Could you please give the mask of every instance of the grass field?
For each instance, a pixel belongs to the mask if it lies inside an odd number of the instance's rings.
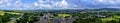
[[[0,11],[0,15],[2,16],[6,13],[4,11]]]
[[[58,14],[59,17],[63,17],[64,18],[72,15],[68,14]]]

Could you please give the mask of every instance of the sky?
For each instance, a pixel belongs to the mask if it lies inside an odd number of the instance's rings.
[[[34,10],[47,9],[80,9],[93,8],[120,8],[120,0],[0,0],[0,9],[3,10]]]

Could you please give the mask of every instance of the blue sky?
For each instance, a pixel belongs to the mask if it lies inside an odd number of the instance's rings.
[[[43,9],[80,9],[93,8],[120,8],[120,0],[0,0],[0,9],[5,10],[30,10]]]

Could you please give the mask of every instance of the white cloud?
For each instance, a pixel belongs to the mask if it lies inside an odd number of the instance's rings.
[[[5,5],[10,6],[11,6],[11,3],[8,3]]]
[[[35,7],[31,4],[22,4],[21,7],[26,8],[33,8]]]
[[[98,0],[98,2],[105,4],[119,4],[120,2],[120,0]]]
[[[111,0],[110,3],[114,3],[116,2]]]
[[[34,2],[35,7],[36,6],[39,6],[37,2]]]
[[[104,2],[104,0],[97,0],[100,2]]]
[[[15,3],[10,3],[13,1],[11,0],[0,0],[0,8],[4,8],[5,10],[5,8],[18,9],[38,9],[42,8],[47,9],[53,9],[51,8],[58,9],[70,9],[70,7],[74,7],[72,8],[77,7],[79,6],[75,5],[71,5],[70,3],[66,2],[66,0],[59,1],[47,0],[46,1],[40,0],[36,2],[35,2],[32,4],[25,3],[21,3],[21,1],[20,0],[16,0]],[[1,6],[1,4],[2,4],[2,5]]]
[[[1,6],[6,7],[11,5],[10,1],[11,2],[13,0],[0,0],[0,4],[2,4],[0,6],[3,7]]]
[[[63,1],[54,3],[54,6],[63,7],[61,8],[66,8],[70,5],[64,0]]]
[[[2,0],[1,2],[0,0],[0,4],[3,4]]]
[[[57,2],[50,0],[42,1],[44,0],[39,0],[38,2],[34,2],[34,4],[37,8],[38,7],[42,8],[40,7],[45,8],[57,8],[55,9],[59,8],[66,9],[71,7],[68,7],[73,5],[71,5],[67,2],[66,1],[66,0],[59,1]]]

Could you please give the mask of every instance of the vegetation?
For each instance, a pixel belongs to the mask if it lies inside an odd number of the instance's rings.
[[[96,12],[95,10],[84,10],[84,11],[82,11],[80,10],[80,11],[77,10],[77,11],[74,12],[70,12],[70,11],[68,12],[68,10],[58,10],[58,11],[55,11],[55,10],[54,11],[43,11],[43,12],[36,12],[36,11],[33,11],[33,12],[28,12],[26,11],[26,12],[20,12],[20,11],[0,11],[0,23],[34,23],[40,20],[41,18],[46,17],[50,18],[48,19],[48,23],[54,22],[52,21],[53,19],[51,19],[51,18],[54,18],[55,21],[57,17],[58,20],[59,18],[64,18],[60,20],[65,20],[66,18],[71,18],[72,17],[73,18],[73,23],[120,23],[120,11],[106,11],[106,10],[100,10],[99,11],[97,10]],[[45,18],[46,20],[47,18]],[[70,10],[73,11],[73,10]],[[48,15],[48,16],[45,16]],[[48,14],[49,13],[49,14]],[[50,17],[49,17],[50,16]],[[44,22],[45,22],[45,21]]]

